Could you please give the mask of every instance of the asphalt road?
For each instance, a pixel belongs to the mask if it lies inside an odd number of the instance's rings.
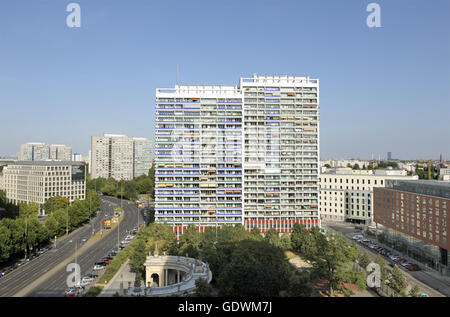
[[[13,296],[27,287],[44,274],[55,267],[66,259],[75,255],[75,241],[80,249],[82,238],[91,238],[93,229],[97,232],[100,230],[103,220],[107,215],[112,216],[115,207],[120,206],[120,199],[110,197],[102,196],[102,203],[96,216],[89,223],[56,241],[56,247],[50,250],[29,262],[21,266],[0,279],[0,296],[3,297]],[[82,275],[91,272],[94,262],[98,261],[110,251],[113,247],[117,246],[117,226],[113,231],[90,247],[82,254],[78,254],[77,258],[77,262],[80,266]],[[25,296],[63,296],[64,292],[67,288],[66,281],[68,274],[65,267],[48,278],[30,292]],[[126,232],[135,227],[137,223],[138,210],[133,203],[123,200],[124,217],[120,224],[120,241],[126,236]],[[143,223],[142,216],[139,223]]]
[[[443,281],[437,279],[422,271],[409,271],[400,265],[396,265],[402,270],[407,283],[410,285],[416,285],[420,287],[420,292],[424,292],[428,294],[432,297],[450,296],[450,286]],[[342,223],[335,223],[323,222],[324,227],[325,226],[341,232],[347,237],[349,241],[354,241],[350,238],[356,234],[363,234],[363,232],[354,228],[355,224]],[[378,253],[373,250],[358,243],[356,243],[360,251],[366,251],[373,261]],[[383,255],[383,259],[388,263],[396,264],[396,263]],[[387,264],[387,269],[391,272],[392,268]]]

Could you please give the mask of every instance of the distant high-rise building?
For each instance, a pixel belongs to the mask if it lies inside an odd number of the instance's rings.
[[[295,223],[302,223],[308,228],[319,225],[319,187],[318,183],[319,163],[319,81],[308,77],[286,76],[255,76],[251,78],[241,78],[239,86],[189,86],[177,85],[172,89],[156,89],[156,131],[155,150],[156,184],[155,222],[168,223],[178,235],[183,233],[188,224],[194,224],[201,231],[208,227],[241,224],[248,230],[256,228],[263,232],[272,229],[282,232],[291,232]]]
[[[91,141],[91,146],[90,169],[93,179],[98,177],[107,178],[111,177],[117,180],[130,180],[143,174],[147,174],[151,166],[151,141],[143,138],[132,138],[125,135],[105,134],[102,136],[92,136]]]
[[[392,153],[391,152],[387,152],[387,160],[390,161],[392,160]]]
[[[72,159],[72,149],[70,146],[62,145],[51,145],[43,143],[28,143],[20,145],[19,161],[43,161],[48,160],[71,161]]]

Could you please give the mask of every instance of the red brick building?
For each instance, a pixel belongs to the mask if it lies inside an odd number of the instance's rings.
[[[386,188],[374,188],[374,221],[388,229],[384,230],[392,244],[401,243],[405,244],[410,254],[426,258],[435,267],[448,273],[448,258],[450,247],[450,240],[448,236],[448,229],[450,225],[450,182],[434,181],[394,181],[386,181]]]

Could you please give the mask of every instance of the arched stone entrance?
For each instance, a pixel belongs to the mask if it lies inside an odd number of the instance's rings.
[[[151,280],[150,287],[159,287],[159,275],[157,273],[153,273],[151,276]]]

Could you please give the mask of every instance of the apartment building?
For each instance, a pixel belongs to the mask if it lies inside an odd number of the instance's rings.
[[[407,176],[406,171],[389,169],[383,170],[353,170],[349,168],[336,168],[321,174],[319,179],[320,187],[320,214],[322,220],[341,221],[347,221],[371,225],[373,222],[373,187],[385,187],[386,180],[391,179],[409,180],[418,179],[418,176]]]
[[[152,158],[152,148],[151,141],[144,138],[133,138],[125,135],[113,134],[104,134],[104,136],[91,136],[91,147],[90,168],[93,179],[100,177],[105,178],[111,177],[117,180],[130,180],[143,174],[147,174],[151,166]]]
[[[56,196],[62,196],[68,198],[70,202],[85,199],[86,182],[85,171],[85,165],[77,162],[63,161],[18,161],[8,165],[3,171],[4,177],[4,185],[7,200],[13,204],[17,204],[22,202],[27,203],[33,202],[42,205],[50,198]]]
[[[251,78],[241,78],[239,86],[188,86],[176,85],[174,89],[156,89],[156,116],[155,157],[156,171],[155,214],[156,222],[170,223],[177,234],[182,234],[188,224],[194,223],[201,232],[207,227],[241,224],[248,230],[256,227],[264,232],[272,228],[280,232],[290,232],[294,223],[302,223],[309,227],[319,225],[318,207],[319,129],[318,96],[319,80],[306,77],[282,76],[255,76]]]
[[[425,263],[443,274],[450,275],[448,260],[450,249],[450,241],[447,234],[447,230],[450,225],[450,182],[426,180],[415,181],[387,180],[385,188],[374,188],[374,221],[383,228],[383,235],[387,242],[396,248],[402,249],[407,255]]]
[[[43,161],[48,160],[71,161],[72,159],[72,149],[70,146],[53,144],[51,145],[43,143],[27,143],[25,144],[21,144],[20,148],[19,157],[19,161]]]

